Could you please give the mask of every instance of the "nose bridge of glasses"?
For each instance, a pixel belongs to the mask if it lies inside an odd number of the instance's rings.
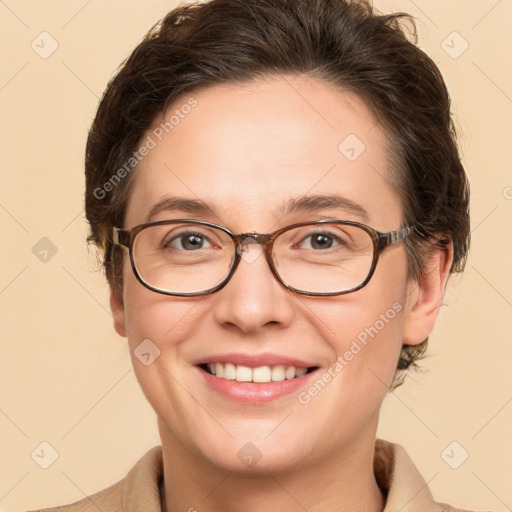
[[[268,245],[271,240],[272,235],[253,232],[243,233],[235,236],[236,244],[240,250],[246,250],[244,248],[250,244],[255,244],[260,245],[264,250]]]
[[[281,280],[276,272],[274,263],[270,253],[270,249],[273,238],[273,234],[265,234],[252,232],[235,235],[235,240],[237,256],[234,261],[235,266],[232,271],[232,275],[237,267],[239,262],[242,260],[247,264],[252,264],[258,260],[259,260],[262,255],[265,262],[266,261],[271,273],[279,280]],[[249,250],[249,245],[255,245],[252,251]]]
[[[239,257],[247,263],[252,263],[257,260],[259,256],[263,254],[272,271],[274,265],[270,253],[271,242],[273,238],[272,234],[265,234],[253,232],[249,233],[243,233],[235,236],[236,251]],[[249,251],[249,245],[257,245],[252,251]]]

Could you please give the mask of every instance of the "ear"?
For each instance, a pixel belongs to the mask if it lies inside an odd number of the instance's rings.
[[[423,274],[419,279],[410,281],[409,294],[407,302],[407,310],[403,333],[403,344],[408,345],[417,345],[423,342],[429,335],[433,329],[441,306],[453,259],[453,246],[451,242],[445,246],[430,249]]]
[[[125,315],[124,304],[122,299],[111,287],[110,292],[110,306],[114,322],[114,327],[117,333],[122,337],[126,337],[125,319]]]

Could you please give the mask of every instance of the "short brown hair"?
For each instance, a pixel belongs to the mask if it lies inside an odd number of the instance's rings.
[[[88,239],[100,249],[104,271],[111,288],[121,298],[122,284],[122,252],[112,250],[112,227],[122,227],[134,173],[123,172],[123,179],[112,180],[137,149],[156,116],[183,93],[222,83],[242,83],[274,75],[305,75],[356,93],[364,100],[384,127],[393,148],[398,170],[395,186],[403,202],[405,222],[415,225],[416,231],[406,242],[409,275],[418,277],[422,275],[425,241],[433,241],[437,246],[453,242],[454,254],[452,272],[463,271],[469,245],[469,187],[458,151],[448,92],[440,72],[432,60],[418,48],[414,20],[404,12],[386,15],[376,12],[368,0],[212,0],[208,2],[183,5],[173,10],[150,30],[110,81],[101,100],[88,137],[86,152],[86,213],[91,229]],[[417,346],[403,346],[397,376],[424,354],[426,341]]]

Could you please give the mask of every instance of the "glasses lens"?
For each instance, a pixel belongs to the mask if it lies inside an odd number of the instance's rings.
[[[138,233],[134,241],[133,250],[133,256],[136,269],[142,281],[154,288],[168,293],[199,293],[214,287],[222,282],[228,275],[234,256],[234,244],[230,236],[220,229],[199,224],[189,223],[175,223],[149,226]]]
[[[275,239],[273,251],[274,261],[278,274],[285,283],[299,291],[314,293],[339,293],[357,288],[365,281],[371,271],[374,255],[373,239],[367,231],[357,226],[332,223],[319,224],[297,227],[284,232]]]

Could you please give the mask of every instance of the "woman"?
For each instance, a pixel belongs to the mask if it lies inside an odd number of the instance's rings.
[[[437,503],[402,447],[376,439],[379,410],[387,391],[400,383],[409,367],[424,353],[450,274],[463,269],[469,243],[468,184],[457,150],[447,91],[436,65],[410,41],[399,23],[405,15],[378,16],[366,1],[326,0],[213,0],[209,3],[179,7],[149,32],[108,85],[89,134],[86,158],[86,212],[91,228],[90,238],[103,252],[116,331],[128,340],[138,381],[158,417],[161,445],[148,452],[122,481],[79,502],[50,510],[100,510],[147,511],[399,511],[459,510]]]

